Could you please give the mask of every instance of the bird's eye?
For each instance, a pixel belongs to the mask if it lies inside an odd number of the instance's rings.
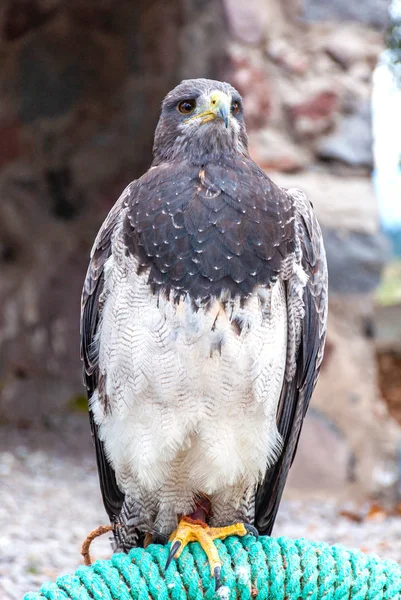
[[[231,107],[231,111],[234,116],[238,114],[240,111],[240,103],[237,101],[233,101]]]
[[[196,106],[196,104],[195,100],[191,99],[187,99],[182,101],[178,104],[178,111],[184,114],[189,114],[193,112]]]

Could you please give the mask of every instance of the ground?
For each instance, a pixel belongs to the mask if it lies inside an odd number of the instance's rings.
[[[39,432],[4,427],[0,429],[0,521],[2,525],[0,533],[0,599],[5,600],[21,600],[25,592],[37,590],[44,581],[53,580],[60,574],[71,572],[81,563],[80,546],[87,533],[107,520],[101,502],[93,451],[90,444],[87,421],[75,417],[54,425],[48,430]],[[367,507],[341,506],[333,498],[299,499],[287,498],[282,504],[274,534],[302,537],[361,548],[401,562],[401,518],[387,516],[379,511],[371,511],[370,518],[360,519]],[[95,558],[107,558],[111,553],[106,535],[94,543],[93,554]]]

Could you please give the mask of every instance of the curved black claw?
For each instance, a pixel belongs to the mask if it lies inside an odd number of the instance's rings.
[[[172,546],[168,557],[166,563],[165,569],[167,570],[171,562],[180,548],[181,546],[181,541],[177,540]]]
[[[221,586],[221,568],[222,567],[218,566],[214,568],[215,589],[216,593],[218,590]]]
[[[253,525],[249,524],[244,524],[244,526],[248,533],[252,535],[258,540],[259,534],[258,530]]]

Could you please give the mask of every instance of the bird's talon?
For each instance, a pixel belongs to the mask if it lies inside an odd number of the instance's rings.
[[[259,532],[251,525],[247,525],[243,523],[235,523],[231,525],[220,527],[209,527],[206,523],[201,520],[196,520],[188,516],[181,517],[181,519],[176,530],[172,533],[169,539],[172,544],[166,566],[167,569],[173,558],[178,558],[188,543],[196,541],[200,544],[207,557],[210,569],[211,576],[215,578],[215,586],[216,592],[221,586],[221,562],[214,540],[219,539],[224,539],[230,535],[244,536],[250,533],[257,536]]]
[[[220,566],[216,566],[214,569],[214,572],[215,586],[216,593],[221,586],[221,568]]]
[[[249,524],[244,524],[244,526],[248,533],[252,535],[258,540],[259,534],[258,530],[253,525]]]
[[[181,541],[177,540],[172,544],[169,555],[166,562],[165,570],[167,570],[169,566],[173,559],[179,551],[181,546]]]

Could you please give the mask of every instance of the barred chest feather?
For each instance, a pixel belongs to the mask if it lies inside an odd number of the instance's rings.
[[[189,493],[213,494],[239,483],[253,485],[264,475],[267,466],[275,461],[280,450],[280,438],[276,425],[277,408],[284,377],[287,346],[287,310],[284,285],[279,277],[272,287],[257,286],[247,300],[217,298],[205,306],[197,307],[187,294],[176,303],[149,287],[147,271],[139,270],[135,257],[124,252],[123,234],[120,227],[115,233],[112,253],[105,266],[102,298],[102,317],[94,344],[99,355],[99,385],[91,400],[91,407],[109,460],[116,473],[118,484],[128,496],[133,486],[152,492],[165,488],[173,478],[176,486],[183,485]]]

